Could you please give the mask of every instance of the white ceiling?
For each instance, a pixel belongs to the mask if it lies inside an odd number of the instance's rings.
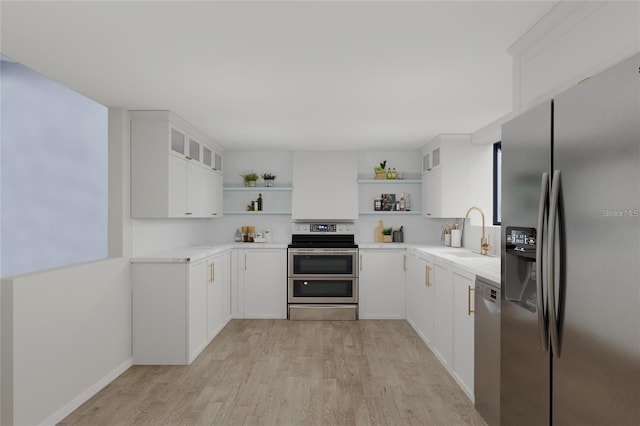
[[[471,133],[511,111],[512,61],[506,50],[557,3],[553,2],[414,1],[232,2],[207,1],[119,2],[1,2],[1,53],[103,104],[134,109],[166,109],[174,111],[228,149],[415,149],[441,133]]]

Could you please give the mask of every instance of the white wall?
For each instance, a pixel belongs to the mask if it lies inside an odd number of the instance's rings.
[[[128,259],[119,258],[100,261],[2,280],[2,321],[3,379],[2,425],[13,425],[55,424],[132,364],[131,299],[130,269]]]
[[[128,113],[119,109],[110,109],[109,125],[110,252],[114,258],[8,278],[2,280],[1,377],[2,401],[1,424],[6,425],[55,424],[76,408],[132,364],[131,289],[129,257],[131,253],[131,238],[129,212],[129,165]]]
[[[172,248],[181,247],[192,245],[197,245],[211,240],[211,228],[212,224],[221,219],[132,219],[132,242],[133,246],[132,253],[136,256],[159,252]]]

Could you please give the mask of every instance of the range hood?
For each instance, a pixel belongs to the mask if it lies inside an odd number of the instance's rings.
[[[357,155],[356,151],[300,151],[293,153],[293,181],[292,204],[292,219],[297,222],[308,221],[354,222],[358,217]]]

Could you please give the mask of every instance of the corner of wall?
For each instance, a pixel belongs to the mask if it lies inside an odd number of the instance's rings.
[[[109,147],[109,257],[113,258],[120,257],[132,257],[132,221],[130,213],[130,113],[127,109],[110,107],[109,112],[108,134]]]

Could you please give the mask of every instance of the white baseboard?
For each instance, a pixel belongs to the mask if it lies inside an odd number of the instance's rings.
[[[39,425],[41,426],[52,426],[58,423],[110,383],[121,374],[133,365],[133,357],[131,357],[88,388],[82,393],[59,409],[48,418]]]

